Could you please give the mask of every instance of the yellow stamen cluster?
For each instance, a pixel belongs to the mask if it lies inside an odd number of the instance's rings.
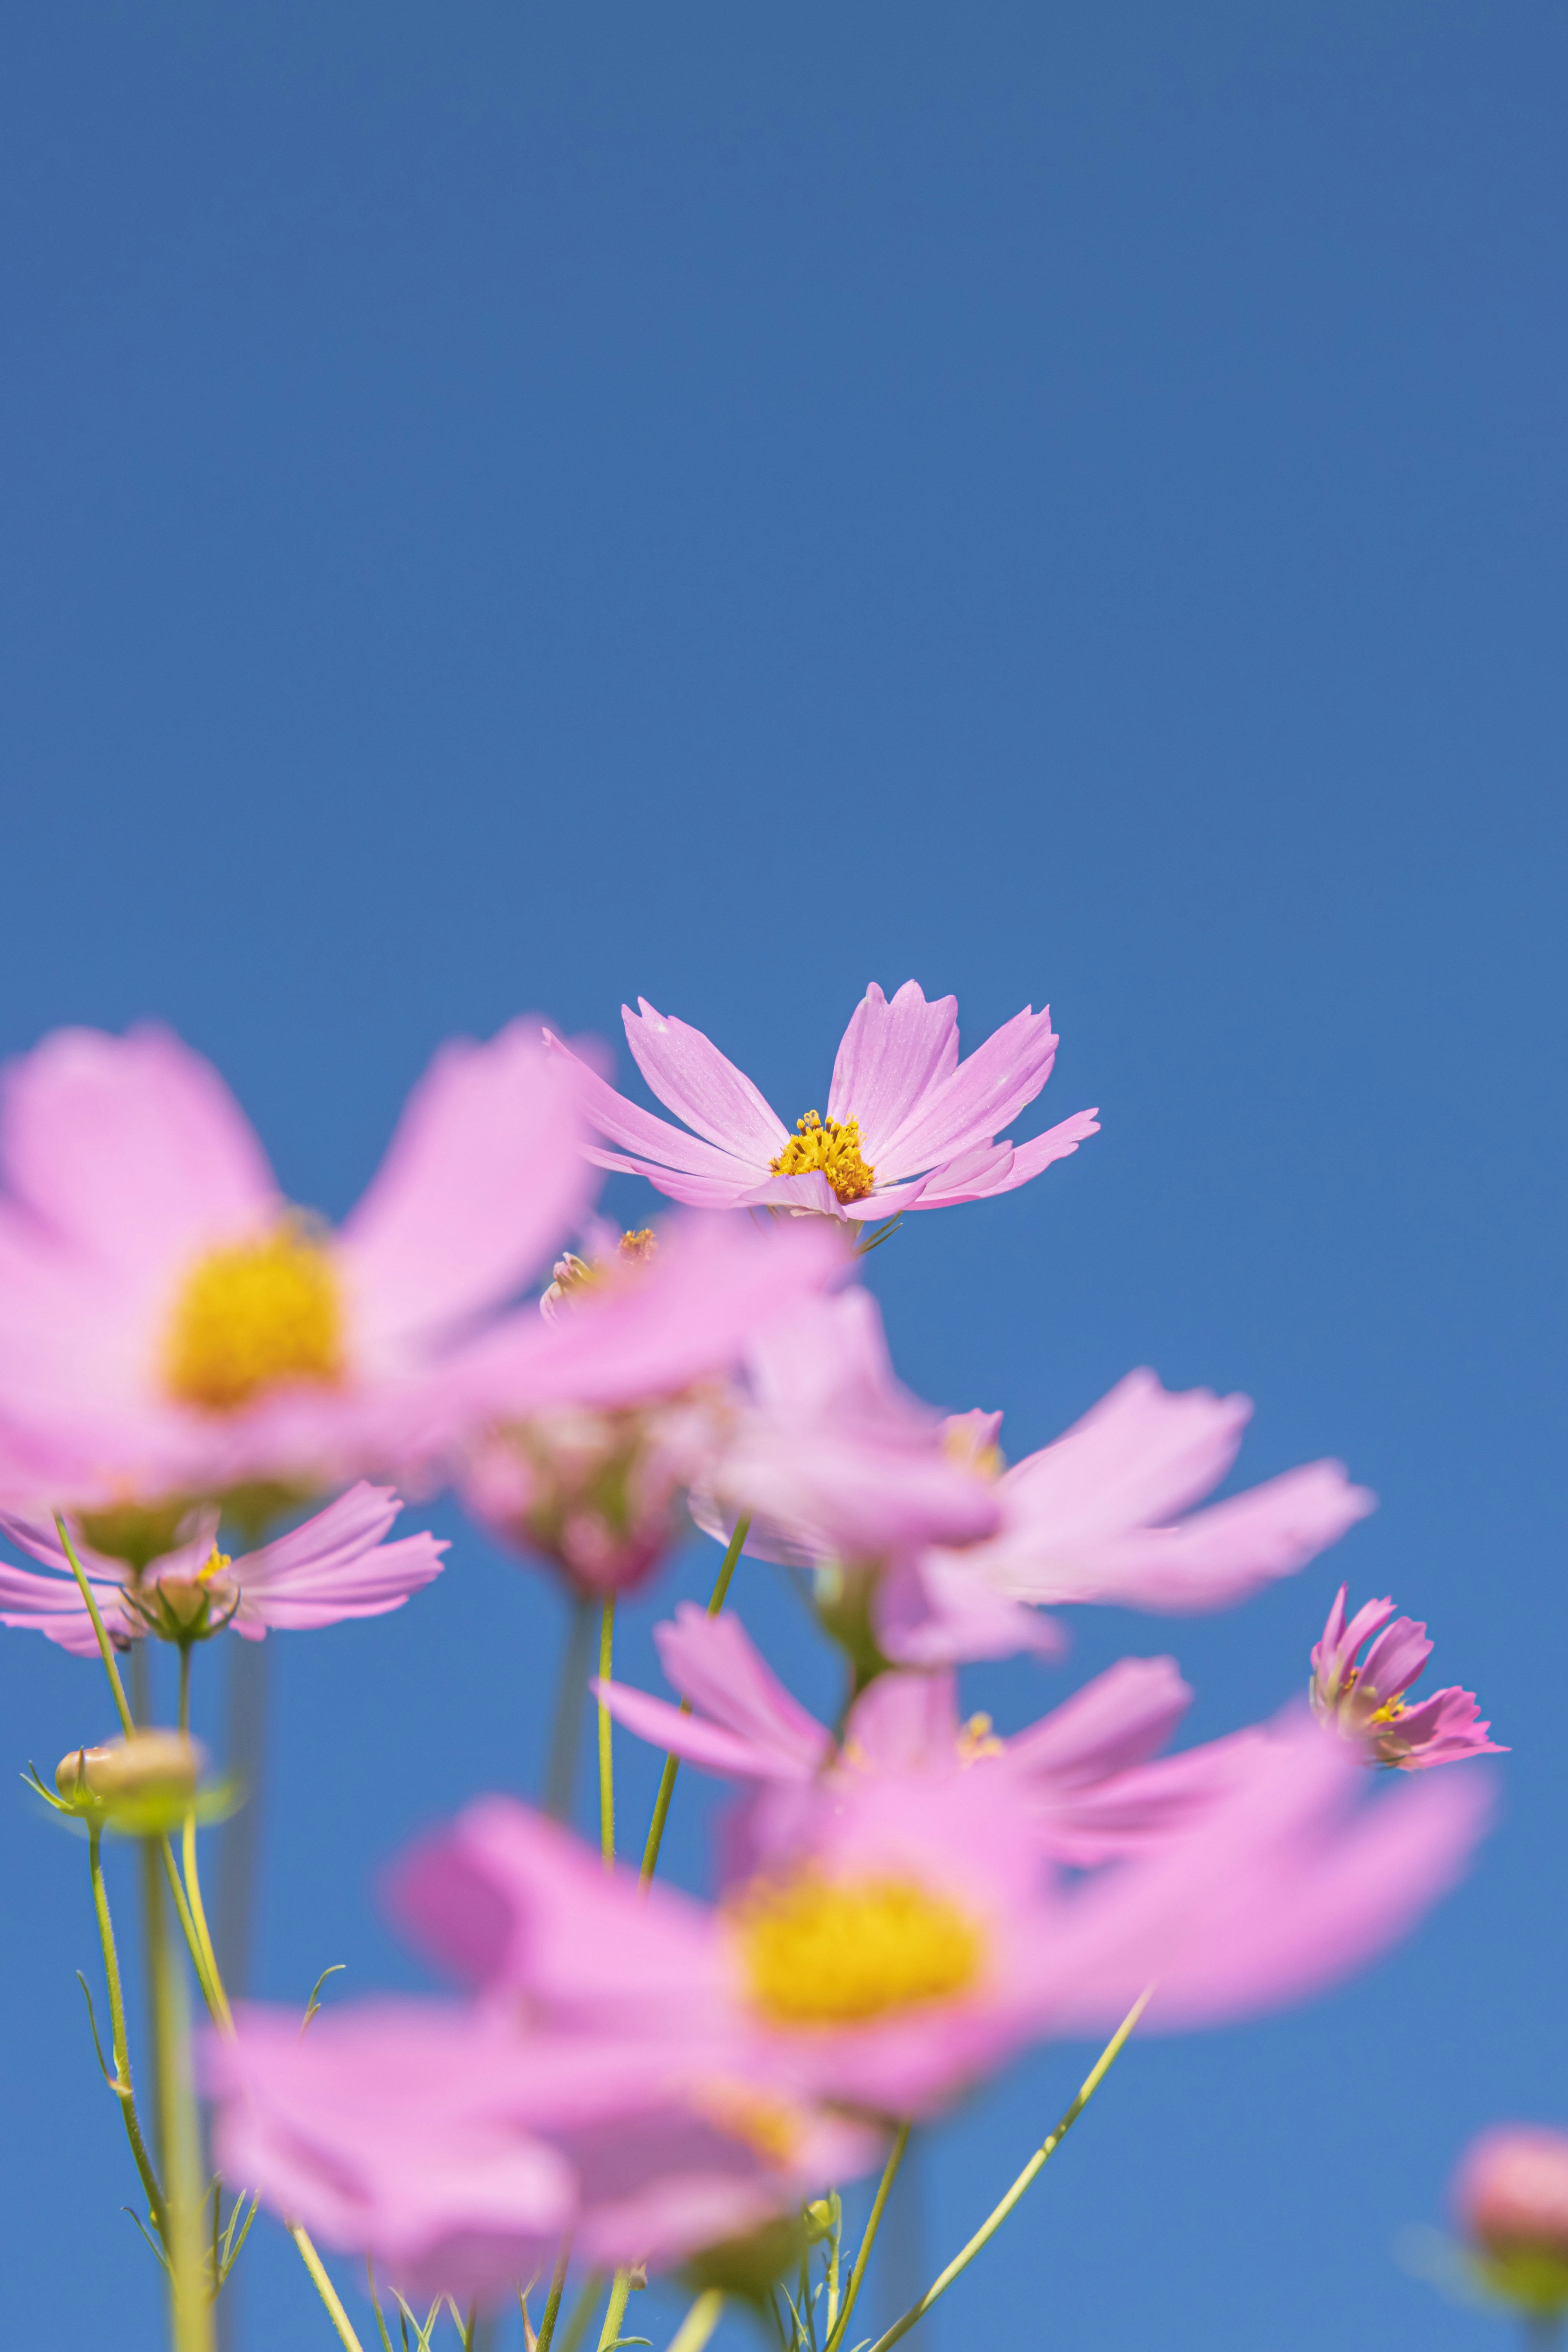
[[[650,1262],[657,1254],[658,1242],[654,1228],[622,1231],[617,1245],[620,1259],[637,1263]]]
[[[862,1157],[858,1119],[853,1117],[841,1123],[830,1118],[824,1122],[815,1109],[797,1121],[797,1133],[770,1163],[771,1172],[786,1176],[820,1171],[839,1202],[847,1204],[868,1195],[874,1187],[874,1170]]]
[[[750,2149],[765,2162],[781,2168],[791,2163],[798,2153],[803,2135],[800,2115],[782,2101],[766,2095],[746,2084],[729,2080],[715,2080],[698,2086],[693,2104],[714,2127]]]
[[[745,1979],[756,2008],[776,2023],[805,2027],[848,2025],[907,2012],[963,1994],[981,1972],[982,1944],[978,1927],[955,1904],[910,1880],[889,1877],[843,1883],[807,1874],[752,1886],[734,1904],[730,1916]]]
[[[993,1718],[986,1713],[976,1713],[963,1725],[956,1738],[960,1764],[966,1767],[984,1758],[999,1756],[1005,1753],[1004,1742],[994,1734]]]
[[[345,1369],[339,1286],[326,1248],[297,1224],[283,1224],[261,1238],[214,1250],[193,1267],[175,1303],[164,1347],[163,1371],[167,1391],[179,1402],[219,1412],[235,1410],[274,1383],[301,1381],[331,1384],[341,1380]]]
[[[231,1557],[221,1553],[215,1544],[208,1560],[198,1573],[197,1581],[204,1586],[209,1584],[215,1577],[219,1576],[232,1565]]]

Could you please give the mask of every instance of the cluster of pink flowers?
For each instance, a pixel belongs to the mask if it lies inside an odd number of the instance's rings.
[[[298,2011],[216,2003],[204,2071],[222,2178],[415,2296],[484,2305],[573,2260],[589,2272],[679,2267],[708,2291],[759,2292],[828,2229],[819,2200],[1040,2037],[1109,2033],[1142,2000],[1144,2030],[1182,2031],[1295,2000],[1367,1960],[1405,1929],[1461,1871],[1488,1811],[1484,1775],[1376,1787],[1367,1766],[1423,1769],[1495,1750],[1467,1692],[1406,1698],[1432,1645],[1385,1601],[1349,1616],[1342,1587],[1310,1660],[1310,1703],[1202,1746],[1164,1753],[1191,1696],[1172,1659],[1127,1658],[1019,1731],[961,1712],[959,1674],[973,1661],[1065,1652],[1064,1611],[1100,1603],[1174,1616],[1230,1605],[1310,1562],[1373,1507],[1336,1462],[1317,1462],[1214,1502],[1240,1450],[1250,1403],[1132,1371],[1056,1441],[1007,1467],[997,1410],[937,1411],[897,1380],[864,1261],[894,1218],[1016,1190],[1098,1131],[1085,1111],[1020,1144],[1001,1136],[1047,1083],[1058,1039],[1027,1009],[961,1059],[955,1004],[909,983],[855,1008],[825,1098],[791,1129],[703,1034],[642,1003],[625,1026],[637,1064],[679,1128],[616,1095],[594,1049],[520,1020],[487,1045],[448,1045],[414,1091],[380,1171],[338,1231],[285,1201],[243,1116],[213,1068],[163,1030],[55,1034],[0,1080],[0,1527],[30,1565],[0,1560],[0,1622],[108,1663],[152,1640],[192,1651],[226,1628],[247,1639],[396,1610],[454,1565],[427,1534],[389,1538],[404,1503],[448,1485],[485,1530],[553,1572],[582,1609],[647,1585],[694,1523],[739,1556],[787,1564],[845,1666],[846,1708],[832,1727],[804,1710],[747,1635],[745,1581],[710,1613],[683,1604],[655,1637],[677,1703],[602,1675],[592,1686],[607,1722],[734,1785],[708,1902],[672,1890],[605,1854],[512,1796],[484,1797],[400,1863],[387,1894],[405,1932],[455,1983],[448,1999],[331,2004],[301,2036]],[[594,1218],[593,1190],[604,1169],[643,1175],[680,1211],[624,1237]]]

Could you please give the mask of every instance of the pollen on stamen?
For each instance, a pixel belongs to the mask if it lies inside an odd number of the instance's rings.
[[[345,1373],[342,1308],[337,1279],[327,1249],[300,1223],[288,1223],[256,1239],[214,1250],[193,1267],[175,1302],[163,1354],[166,1391],[180,1402],[217,1412],[235,1410],[271,1385],[297,1381],[335,1385]]]
[[[823,1173],[838,1202],[847,1205],[871,1193],[876,1171],[862,1157],[858,1118],[823,1121],[814,1108],[797,1122],[797,1133],[769,1164],[772,1173],[786,1176],[818,1171]]]
[[[982,1971],[982,1937],[978,1927],[955,1903],[911,1880],[889,1877],[837,1883],[809,1872],[795,1878],[755,1885],[737,1898],[731,1914],[743,1973],[756,2008],[777,2024],[830,2028],[910,2011],[959,1996],[972,1988]]]

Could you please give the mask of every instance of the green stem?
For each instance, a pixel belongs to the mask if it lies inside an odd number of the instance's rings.
[[[666,1756],[658,1790],[640,1872],[641,1882],[646,1887],[654,1874],[670,1806],[680,1759],[672,1753]],[[751,1515],[741,1517],[725,1552],[708,1606],[710,1618],[721,1613],[751,1525]],[[692,1713],[691,1700],[683,1698],[679,1711],[684,1715]]]
[[[628,2300],[630,2286],[630,2270],[622,2267],[615,2273],[599,2339],[598,2352],[606,2352],[618,2342]]]
[[[615,1827],[613,1774],[612,1720],[607,1708],[601,1698],[598,1706],[598,1745],[601,1842],[605,1866],[613,1868],[615,1858]],[[608,1683],[612,1676],[616,1597],[612,1591],[604,1600],[601,1617],[599,1653],[599,1675],[601,1682]]]
[[[310,2237],[300,2224],[286,2219],[284,2226],[296,2246],[331,2319],[337,2333],[347,2352],[363,2352],[363,2347]]]
[[[1055,2129],[1049,2134],[979,2230],[941,2273],[924,2295],[875,2342],[870,2352],[886,2352],[919,2322],[966,2266],[979,2253],[1007,2218],[1089,2102],[1133,2030],[1152,1992],[1152,1985],[1144,1991],[1118,2029]]]
[[[668,2347],[668,2352],[702,2352],[714,2331],[722,2312],[725,2297],[720,2289],[709,2289],[698,2297],[690,2306]]]
[[[571,1600],[571,1615],[557,1695],[546,1780],[545,1811],[551,1819],[563,1822],[570,1820],[581,1739],[583,1709],[591,1663],[593,1641],[593,1601],[587,1594],[574,1593]]]
[[[558,2317],[571,2256],[572,2241],[569,2234],[563,2238],[554,2268],[533,2352],[550,2352]]]
[[[840,2297],[840,2274],[842,2235],[842,2213],[835,2193],[834,2224],[830,2243],[828,2272],[827,2329],[830,2339],[837,2326]]]
[[[142,2135],[135,2105],[123,2000],[115,1939],[101,1866],[101,1828],[89,1824],[89,1874],[108,1986],[115,2076],[112,2086],[120,2103],[130,2146],[147,2198],[151,2218],[161,2239],[166,2232],[162,2194]]]
[[[908,2144],[911,2126],[907,2122],[899,2129],[879,2185],[861,2243],[857,2255],[837,2323],[828,2336],[823,2352],[835,2352],[835,2347],[842,2341],[860,2290],[889,2191],[896,2178]]]
[[[578,2352],[605,2284],[604,2273],[595,2271],[585,2281],[570,2315],[561,2342],[560,2352]]]
[[[198,1871],[195,1809],[194,1801],[185,1816],[183,1828],[184,1883],[189,1908],[188,1935],[198,1976],[213,2019],[227,2031],[232,2031],[232,2014],[222,1981],[204,1905]],[[192,1648],[189,1643],[181,1644],[179,1679],[178,1729],[189,1737]]]
[[[122,1729],[127,1738],[133,1737],[137,1727],[122,1685],[111,1643],[89,1583],[78,1558],[63,1516],[58,1510],[54,1515],[55,1524],[64,1550],[88,1609],[114,1697]]]
[[[170,2268],[171,2317],[174,2352],[212,2352],[212,2308],[205,2274],[200,2147],[190,2066],[189,2020],[181,1965],[169,1945],[166,1918],[156,1873],[150,1870],[147,1927],[148,1969],[153,1996],[154,2068],[158,2084],[163,2179],[166,2185],[165,2235]]]

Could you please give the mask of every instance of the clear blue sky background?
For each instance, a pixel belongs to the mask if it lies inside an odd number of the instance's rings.
[[[1294,1690],[1339,1574],[1432,1621],[1442,1677],[1476,1685],[1507,1741],[1505,1821],[1471,1881],[1415,1940],[1352,1987],[1276,2022],[1132,2050],[1025,2212],[931,2328],[932,2352],[1005,2341],[1281,2352],[1414,2336],[1455,2352],[1496,2332],[1396,2267],[1398,2230],[1433,2216],[1465,2136],[1500,2113],[1564,2121],[1562,1403],[1564,16],[1543,0],[1058,5],[520,5],[52,0],[0,34],[0,530],[6,1050],[60,1023],[166,1015],[228,1072],[295,1199],[343,1212],[436,1042],[533,1008],[607,1034],[637,991],[710,1030],[791,1116],[822,1101],[838,1031],[868,978],[959,992],[967,1038],[1049,997],[1064,1039],[1049,1115],[1100,1104],[1104,1135],[1024,1193],[911,1223],[872,1265],[906,1377],[944,1405],[1004,1404],[1014,1453],[1040,1443],[1135,1363],[1258,1397],[1247,1476],[1333,1451],[1384,1498],[1340,1553],[1237,1614],[1181,1627],[1086,1616],[1070,1668],[975,1675],[970,1698],[1017,1724],[1121,1649],[1175,1648],[1200,1686],[1197,1735],[1269,1711]],[[374,1869],[412,1830],[482,1788],[537,1783],[555,1596],[447,1519],[451,1571],[398,1618],[271,1643],[282,1759],[267,1813],[262,1990],[295,2001],[331,1960],[355,1990],[419,1980],[374,1910]],[[132,2180],[70,1972],[95,1966],[81,1854],[16,1795],[0,1806],[8,1930],[0,1944],[0,2227],[8,2343],[148,2352],[162,2341],[148,2259],[119,2210]],[[1083,2052],[1032,2055],[946,2130],[925,2173],[932,2253],[946,2255],[1064,2100]],[[107,1721],[94,1673],[20,1633],[0,1637],[4,1749],[45,1763]],[[259,2231],[247,2257],[248,2350],[330,2340],[287,2246]],[[763,1569],[736,1589],[808,1694],[824,1664]],[[673,1866],[700,1883],[705,1790],[679,1794]],[[711,1573],[698,1545],[663,1597]],[[651,1675],[644,1606],[626,1655]]]

